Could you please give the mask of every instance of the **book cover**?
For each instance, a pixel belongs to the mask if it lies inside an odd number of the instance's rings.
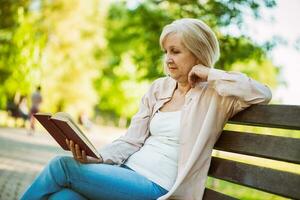
[[[69,150],[68,145],[67,147],[66,141],[65,141],[67,137],[64,134],[50,119],[51,118],[51,114],[43,113],[37,113],[33,115],[47,131],[56,141],[64,150]]]
[[[35,117],[49,133],[57,142],[64,150],[69,150],[66,144],[65,139],[73,140],[75,144],[79,145],[81,149],[85,151],[87,156],[90,156],[95,158],[99,158],[99,155],[96,149],[84,134],[69,116],[65,113],[56,113],[55,115],[51,116],[50,114],[38,113],[33,115],[35,116]]]

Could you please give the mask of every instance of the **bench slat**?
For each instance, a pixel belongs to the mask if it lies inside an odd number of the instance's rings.
[[[257,189],[290,198],[300,199],[300,192],[299,188],[300,184],[300,175],[276,170],[242,163],[230,160],[223,159],[221,158],[213,157],[209,171],[209,176],[210,176],[242,185]]]
[[[223,131],[220,137],[215,145],[214,149],[230,152],[237,153],[254,156],[266,158],[270,158],[276,160],[289,162],[293,163],[300,164],[300,139],[282,137],[276,136],[264,135],[249,133],[240,132],[232,131]]]
[[[203,200],[237,200],[236,198],[229,196],[226,195],[213,190],[208,188],[205,188],[204,194],[203,196]]]
[[[254,105],[239,113],[229,120],[228,123],[239,124],[259,126],[290,129],[300,130],[300,106],[294,105]]]

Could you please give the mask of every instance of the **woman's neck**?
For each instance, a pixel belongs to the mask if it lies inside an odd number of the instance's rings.
[[[180,83],[182,82],[177,82],[177,87],[176,89],[180,95],[185,95],[191,88],[190,84],[188,82],[184,82]]]

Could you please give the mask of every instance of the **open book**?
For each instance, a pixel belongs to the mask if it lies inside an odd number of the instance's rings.
[[[74,143],[79,145],[81,149],[85,151],[87,155],[96,158],[100,158],[99,154],[96,149],[90,141],[80,129],[68,114],[63,112],[59,112],[53,115],[46,113],[37,113],[33,115],[50,134],[64,150],[69,150],[69,149],[66,143],[66,138],[74,141]]]

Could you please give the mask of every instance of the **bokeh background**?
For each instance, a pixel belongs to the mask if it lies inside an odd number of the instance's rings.
[[[22,96],[27,99],[26,105],[30,108],[31,95],[39,85],[43,99],[40,111],[53,113],[61,111],[68,112],[76,119],[81,115],[87,116],[92,123],[96,125],[125,128],[129,125],[131,118],[137,110],[140,99],[154,79],[164,76],[162,65],[163,53],[159,46],[158,39],[163,26],[178,18],[189,17],[203,19],[215,32],[220,42],[221,50],[221,57],[214,67],[225,70],[240,71],[270,87],[273,93],[272,103],[300,105],[300,75],[300,36],[299,19],[300,1],[296,0],[182,0],[133,0],[129,1],[109,0],[0,0],[0,127],[28,127],[28,122],[12,119],[10,105],[17,105]],[[242,199],[284,199],[279,197],[218,180],[209,180],[207,184],[211,187]],[[249,163],[254,162],[259,165],[284,169],[300,174],[299,166],[276,162],[270,162],[265,159],[259,160],[248,157],[241,158],[233,155],[217,152],[216,154]],[[300,131],[288,132],[283,130],[242,127],[230,125],[226,128],[248,130],[259,134],[268,132],[268,134],[300,138]]]

